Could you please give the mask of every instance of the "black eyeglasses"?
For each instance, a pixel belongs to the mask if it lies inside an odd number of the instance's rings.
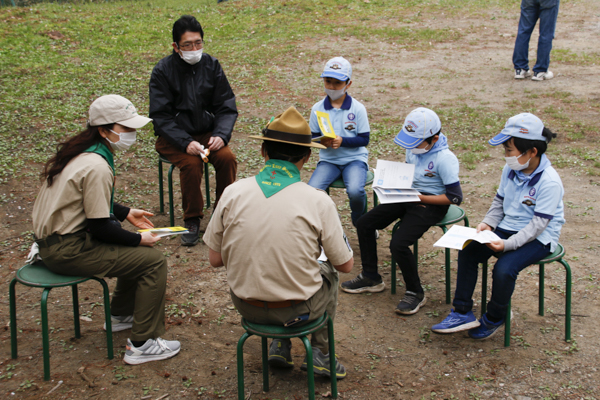
[[[192,43],[188,42],[180,45],[178,43],[178,48],[185,51],[189,51],[195,49],[199,49],[197,50],[203,49],[204,40],[200,40],[199,41],[193,42]]]

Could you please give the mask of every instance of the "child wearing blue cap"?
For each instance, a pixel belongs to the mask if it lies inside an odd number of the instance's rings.
[[[406,162],[415,165],[415,173],[412,187],[420,192],[420,202],[394,203],[379,205],[361,217],[356,224],[363,270],[357,277],[341,284],[342,290],[349,293],[380,292],[384,290],[385,286],[378,272],[376,230],[383,229],[398,219],[402,221],[393,235],[390,244],[390,249],[401,270],[406,286],[405,296],[399,303],[395,311],[399,314],[408,315],[415,314],[426,301],[424,293],[418,273],[418,265],[409,246],[413,245],[429,228],[441,220],[446,214],[450,204],[460,204],[462,200],[462,192],[459,179],[459,163],[457,158],[448,147],[447,137],[441,132],[441,123],[436,113],[429,109],[420,107],[412,111],[405,120],[403,127],[394,140],[396,144],[406,149]]]
[[[493,335],[504,323],[508,305],[512,295],[519,272],[528,266],[536,263],[555,250],[560,234],[561,228],[565,221],[563,203],[564,190],[560,177],[545,154],[548,144],[556,135],[546,128],[538,117],[529,113],[522,113],[509,119],[501,133],[488,141],[493,147],[503,143],[506,162],[495,198],[482,223],[478,224],[477,231],[492,230],[502,239],[485,245],[474,241],[459,253],[456,291],[453,303],[454,307],[444,321],[432,327],[432,331],[439,333],[449,333],[467,330],[472,339],[484,339]],[[477,280],[478,264],[485,262],[495,254],[499,256],[493,271],[492,295],[486,312],[478,322],[472,311],[473,302],[472,297]]]
[[[316,112],[320,111],[328,114],[336,136],[335,139],[325,138],[321,139],[321,144],[328,148],[320,150],[319,162],[308,183],[309,185],[319,189],[325,190],[336,180],[341,176],[344,182],[350,203],[352,223],[356,226],[357,219],[363,214],[366,204],[366,197],[364,187],[366,182],[368,169],[368,151],[365,147],[369,144],[370,130],[366,108],[359,102],[347,93],[352,83],[351,79],[352,71],[350,63],[342,57],[336,57],[328,61],[321,76],[327,96],[312,107],[309,124],[313,137],[322,136]]]

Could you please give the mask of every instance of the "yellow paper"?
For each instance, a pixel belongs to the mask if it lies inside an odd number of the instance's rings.
[[[186,228],[179,226],[174,226],[176,227],[171,227],[155,228],[139,230],[137,231],[141,233],[144,232],[150,232],[160,237],[172,235],[188,233],[189,232]]]
[[[313,140],[319,140],[323,138],[322,137],[335,139],[336,135],[331,123],[328,113],[320,111],[315,111],[317,119],[322,135],[318,137],[313,138]]]

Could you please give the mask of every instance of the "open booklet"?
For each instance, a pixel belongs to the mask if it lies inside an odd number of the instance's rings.
[[[185,228],[180,226],[177,226],[173,227],[155,228],[139,230],[137,231],[141,233],[144,232],[150,232],[159,237],[189,233],[189,231]]]
[[[328,138],[335,139],[336,135],[331,123],[328,113],[320,111],[315,111],[317,119],[321,132],[321,136],[311,138],[314,141],[319,141],[323,138]]]
[[[377,195],[380,203],[385,204],[389,203],[412,202],[420,202],[418,195],[421,194],[415,189],[411,188],[414,176],[415,165],[406,163],[382,160],[377,160],[373,184],[373,189]]]
[[[458,225],[454,225],[433,245],[437,247],[451,248],[461,250],[463,249],[473,240],[483,244],[502,239],[492,231],[488,230],[484,230],[477,233],[475,228],[466,227]]]

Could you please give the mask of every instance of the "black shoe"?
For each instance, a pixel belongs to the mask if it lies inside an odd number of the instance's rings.
[[[273,367],[282,368],[293,368],[293,361],[291,355],[291,349],[292,345],[290,340],[274,339],[270,346],[268,360],[269,365]]]
[[[395,311],[398,314],[406,315],[410,315],[414,314],[418,312],[421,306],[425,304],[427,300],[424,293],[417,293],[409,291],[406,291],[404,298],[400,301]]]
[[[199,239],[199,225],[200,223],[199,218],[192,218],[184,221],[184,227],[190,232],[181,235],[181,245],[186,246],[193,246],[197,244]]]
[[[319,348],[313,348],[313,370],[315,375],[320,375],[330,377],[330,361],[329,354],[325,356]],[[339,361],[336,356],[336,372],[335,370],[337,381],[346,377],[346,369]],[[301,366],[301,370],[306,371],[307,369],[307,360],[305,355],[304,363]]]
[[[373,292],[371,293],[382,292],[385,288],[385,286],[380,275],[378,280],[374,280],[366,277],[365,278],[361,272],[358,276],[351,280],[343,282],[341,285],[341,289],[346,292],[350,293],[354,293]]]

